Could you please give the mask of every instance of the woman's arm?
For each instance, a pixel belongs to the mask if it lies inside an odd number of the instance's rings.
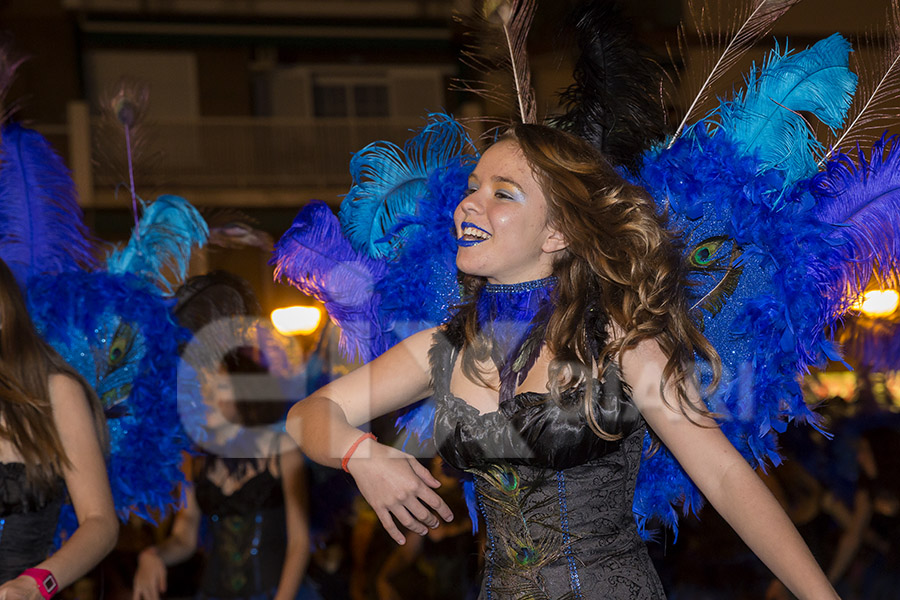
[[[34,567],[49,570],[63,589],[85,574],[113,549],[117,539],[118,525],[106,471],[105,462],[87,398],[80,383],[66,375],[57,374],[50,377],[49,390],[54,422],[70,464],[64,471],[63,475],[78,521],[78,527],[56,553]],[[32,578],[20,577],[8,583],[19,586],[26,595],[21,597],[41,599],[36,583]],[[5,598],[6,586],[0,589],[0,598]]]
[[[695,416],[696,425],[678,411],[665,405],[659,388],[666,359],[655,340],[644,340],[635,348],[623,353],[621,363],[624,379],[631,387],[635,403],[650,426],[676,458],[707,499],[773,573],[800,599],[821,599],[838,597],[797,531],[777,501],[756,474],[711,419]],[[674,389],[666,389],[666,397],[675,399]],[[701,402],[694,389],[692,401]]]
[[[201,516],[201,511],[192,485],[187,483],[184,495],[186,504],[176,513],[169,536],[157,545],[146,548],[138,555],[138,563],[134,578],[132,600],[158,600],[167,587],[167,567],[184,562],[196,553]],[[190,464],[185,469],[190,473]]]
[[[381,356],[322,388],[293,407],[289,412],[286,429],[307,456],[318,463],[335,468],[341,468],[342,458],[363,433],[356,426],[427,397],[432,391],[428,356],[434,329],[418,333],[402,341]],[[361,493],[372,506],[388,533],[401,545],[406,540],[396,526],[393,518],[412,531],[424,535],[430,527],[437,527],[438,521],[429,508],[448,521],[452,519],[452,512],[434,491],[440,484],[414,457],[368,439],[358,445],[347,468],[356,481]]]
[[[294,600],[307,570],[310,557],[310,542],[308,512],[308,491],[302,455],[291,440],[284,439],[280,461],[281,478],[284,498],[287,536],[286,552],[275,600]]]

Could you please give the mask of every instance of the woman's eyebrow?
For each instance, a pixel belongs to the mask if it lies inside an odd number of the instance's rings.
[[[491,179],[496,182],[506,183],[513,186],[521,191],[522,187],[514,180],[507,177],[501,176],[495,176]]]

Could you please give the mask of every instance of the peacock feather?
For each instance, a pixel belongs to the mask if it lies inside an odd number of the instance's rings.
[[[540,499],[534,492],[541,487],[542,478],[523,477],[514,466],[502,461],[497,461],[466,471],[474,477],[483,509],[499,516],[490,520],[489,534],[492,541],[492,549],[486,557],[493,571],[491,590],[495,593],[509,597],[559,600],[575,597],[569,594],[556,599],[549,594],[541,572],[542,568],[563,558],[567,547],[558,517],[557,497],[552,494]]]

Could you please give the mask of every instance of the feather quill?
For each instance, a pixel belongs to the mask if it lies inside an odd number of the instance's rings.
[[[756,0],[751,4],[745,5],[742,10],[737,11],[736,23],[741,23],[732,29],[733,33],[720,54],[707,68],[701,68],[700,83],[697,94],[689,104],[682,120],[678,126],[669,146],[680,136],[686,125],[696,119],[713,93],[716,82],[724,76],[756,42],[769,31],[774,23],[799,0]],[[698,11],[693,1],[689,0],[689,11],[695,15],[696,31],[703,45],[713,50],[723,39],[727,32],[714,32],[709,22],[709,9],[705,3]],[[685,35],[683,28],[679,33],[682,40]]]
[[[447,165],[461,155],[477,153],[471,141],[460,123],[448,115],[437,113],[429,116],[429,123],[401,149],[393,143],[380,141],[370,144],[353,156],[349,167],[354,183],[341,204],[339,218],[345,234],[355,249],[373,258],[394,257],[406,238],[404,224],[416,215],[422,197],[426,194],[428,179],[432,172]]]
[[[486,76],[505,70],[512,78],[512,84],[496,85],[468,80],[457,80],[456,89],[472,92],[502,104],[511,103],[522,123],[537,123],[537,110],[527,53],[526,42],[536,8],[536,0],[480,0],[475,3],[473,16],[465,20],[470,30],[466,33],[467,47],[462,54],[464,63]],[[515,90],[515,94],[509,103],[509,89]]]
[[[583,138],[604,153],[615,164],[635,169],[641,153],[665,138],[666,118],[664,101],[659,92],[664,75],[662,68],[635,39],[632,24],[623,16],[618,4],[613,0],[582,3],[572,17],[580,53],[574,72],[574,83],[561,93],[560,100],[567,112],[555,120],[558,127]]]
[[[144,207],[143,214],[126,247],[111,253],[107,259],[107,269],[112,274],[132,273],[156,284],[165,294],[170,295],[184,282],[192,250],[195,245],[201,247],[206,243],[208,236],[207,224],[197,210],[185,199],[172,195],[163,195],[150,205]]]
[[[718,129],[725,132],[749,152],[759,157],[762,170],[775,169],[783,172],[788,183],[813,175],[817,170],[814,153],[822,148],[812,135],[801,111],[811,113],[830,128],[839,128],[842,124],[856,87],[856,77],[849,69],[850,44],[837,33],[801,52],[792,54],[787,48],[782,54],[777,46],[768,57],[759,73],[751,73],[747,78],[747,90],[743,95],[737,94],[733,101],[722,104],[718,117]]]
[[[820,166],[827,162],[838,148],[852,148],[858,145],[871,145],[882,135],[883,130],[898,124],[898,104],[897,99],[900,95],[900,1],[892,0],[887,19],[885,51],[880,54],[876,64],[867,64],[860,53],[855,53],[857,71],[860,75],[860,88],[850,109],[849,123],[829,151],[819,162]]]
[[[8,46],[0,43],[0,124],[5,123],[16,109],[16,104],[8,105],[6,102],[6,95],[14,80],[19,66],[24,62],[24,58],[15,56]]]
[[[10,122],[2,128],[0,147],[0,254],[15,273],[20,283],[24,284],[30,276],[39,273],[56,274],[64,272],[97,268],[97,262],[93,254],[94,244],[83,221],[83,213],[77,202],[75,187],[68,170],[47,141],[39,133]]]

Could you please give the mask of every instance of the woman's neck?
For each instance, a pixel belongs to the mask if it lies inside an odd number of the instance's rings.
[[[537,359],[543,346],[547,323],[555,307],[555,288],[557,280],[554,276],[537,280],[511,284],[486,283],[481,290],[476,301],[476,310],[479,331],[488,338],[491,345],[491,357],[499,372],[500,384],[500,401],[511,397]]]

